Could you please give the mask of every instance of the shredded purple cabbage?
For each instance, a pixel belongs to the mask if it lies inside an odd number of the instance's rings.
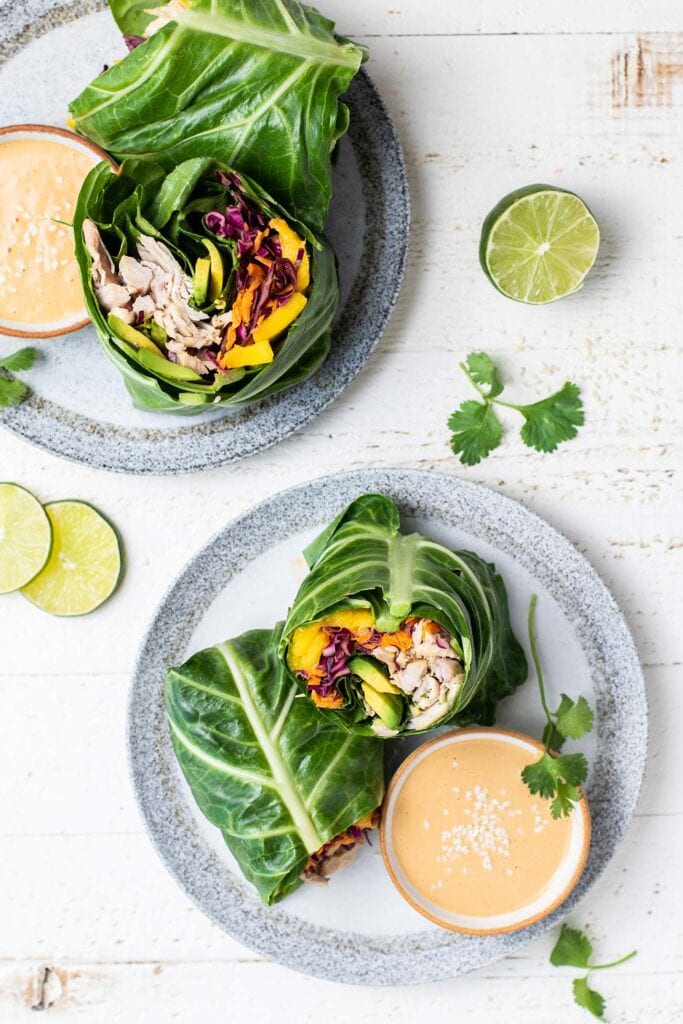
[[[123,38],[125,44],[130,52],[146,41],[143,36],[133,35],[124,35]]]
[[[255,252],[257,237],[268,228],[268,218],[242,193],[240,176],[218,170],[215,175],[233,202],[222,212],[216,209],[204,215],[204,226],[219,238],[225,238],[236,242],[238,261],[236,272],[236,282],[239,292],[249,287],[249,263],[255,258],[267,259],[270,263],[265,269],[265,277],[255,290],[251,305],[249,323],[240,325],[236,329],[236,340],[239,345],[247,342],[259,321],[268,311],[268,306],[283,306],[296,291],[297,267],[303,258],[305,250],[299,250],[297,265],[282,256],[282,247],[278,237],[271,233],[261,239]]]

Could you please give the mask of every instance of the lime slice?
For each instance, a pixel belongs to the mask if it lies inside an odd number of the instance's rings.
[[[24,488],[12,483],[0,483],[0,594],[5,594],[19,589],[31,581],[45,566],[49,557],[52,544],[52,530],[49,519],[40,502]]]
[[[580,288],[597,255],[600,238],[597,222],[581,199],[573,193],[547,185],[532,185],[509,194],[501,200],[484,221],[480,246],[480,260],[485,271],[497,289],[507,297],[530,304],[548,303],[573,293]]]
[[[84,501],[66,500],[46,504],[45,509],[52,525],[53,539],[52,551],[43,571],[22,590],[23,594],[38,607],[55,615],[72,616],[87,614],[101,605],[115,591],[122,574],[122,550],[117,534],[111,524],[95,509]]]

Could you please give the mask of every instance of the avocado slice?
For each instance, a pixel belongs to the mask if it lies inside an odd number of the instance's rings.
[[[392,693],[386,693],[375,690],[370,684],[363,682],[362,687],[364,697],[366,702],[389,729],[394,730],[398,729],[403,717],[404,703],[402,698]]]
[[[166,379],[171,381],[190,382],[202,382],[203,378],[191,369],[172,362],[168,359],[162,356],[155,355],[147,350],[144,350],[139,353],[139,360],[141,365],[153,372],[158,374]]]
[[[218,299],[222,291],[224,282],[224,273],[222,257],[218,248],[213,242],[207,239],[203,239],[203,243],[209,254],[210,270],[208,289],[208,297],[209,301],[214,302]]]
[[[147,335],[121,320],[112,313],[109,313],[107,320],[108,326],[114,335],[139,350],[147,350],[163,359],[161,351]]]
[[[196,306],[200,307],[206,303],[209,290],[209,283],[211,267],[211,260],[207,257],[197,259],[195,266],[193,294],[193,300]]]
[[[369,684],[375,690],[382,693],[399,694],[401,693],[400,689],[393,684],[379,667],[375,659],[361,656],[355,656],[349,660],[348,665],[351,672],[360,677],[361,680]]]
[[[157,345],[165,348],[167,340],[167,333],[165,329],[153,319],[147,321],[149,328],[151,339]]]

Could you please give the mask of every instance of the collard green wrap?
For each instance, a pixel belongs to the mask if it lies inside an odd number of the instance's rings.
[[[301,696],[276,655],[282,624],[273,630],[252,630],[237,638],[194,654],[182,667],[169,669],[166,685],[166,704],[172,741],[180,765],[201,811],[220,831],[247,879],[255,885],[264,902],[272,905],[300,885],[300,875],[312,853],[380,806],[384,791],[382,744],[371,739],[346,734]]]
[[[352,731],[388,736],[430,728],[454,719],[458,724],[494,724],[497,702],[524,682],[527,674],[526,658],[510,624],[506,588],[495,567],[468,551],[453,551],[419,534],[401,534],[398,508],[383,495],[369,494],[356,498],[306,550],[305,556],[310,569],[295,598],[283,630],[280,653],[302,690],[309,693],[331,718]],[[374,663],[379,636],[387,633],[390,644],[404,638],[408,647],[412,630],[421,630],[417,658],[432,645],[452,684],[442,686],[441,702],[410,719],[405,713],[387,729],[385,721],[369,712],[366,690],[354,667],[370,661],[374,669],[387,667]],[[310,675],[322,643],[317,634],[315,622],[338,623],[325,628],[327,646],[322,652],[319,671],[329,673],[322,681]],[[376,675],[363,677],[389,695],[389,701],[405,704],[405,693]],[[300,669],[306,662],[310,646],[314,651],[308,678]],[[364,628],[349,634],[348,621],[361,618]],[[334,687],[329,686],[330,671],[335,675]]]
[[[158,164],[137,160],[125,161],[117,175],[106,161],[93,168],[82,186],[74,217],[75,249],[83,285],[87,309],[105,353],[119,369],[135,405],[142,409],[191,415],[219,405],[247,405],[278,392],[310,377],[326,358],[330,344],[330,327],[340,295],[334,252],[324,236],[316,237],[271,199],[258,185],[214,159],[190,159],[168,171]],[[198,307],[219,315],[221,308],[229,312],[240,280],[235,239],[221,236],[207,227],[211,217],[225,226],[223,213],[233,200],[230,181],[238,181],[240,193],[264,222],[271,217],[286,222],[304,240],[310,261],[310,280],[303,312],[272,342],[271,362],[200,375],[186,366],[175,366],[162,354],[166,339],[146,349],[128,342],[111,328],[111,321],[95,295],[92,258],[84,237],[84,225],[94,224],[117,269],[123,256],[138,257],[139,240],[149,238],[164,243],[188,278],[197,279],[197,267],[210,262],[207,256],[207,241],[224,262],[224,280],[217,303]]]
[[[259,181],[266,190],[314,231],[323,230],[331,196],[331,155],[335,143],[348,128],[349,110],[340,100],[365,57],[365,49],[334,34],[334,23],[312,8],[293,0],[177,0],[159,8],[146,0],[111,0],[112,13],[125,36],[150,37],[99,76],[69,105],[75,128],[121,160],[131,156],[162,163],[167,170],[191,157],[214,157]]]

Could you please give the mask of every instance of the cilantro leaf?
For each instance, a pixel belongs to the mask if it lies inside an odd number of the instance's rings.
[[[593,711],[584,697],[580,696],[576,702],[563,692],[559,708],[555,716],[557,729],[561,735],[567,738],[577,740],[592,730],[594,722]]]
[[[551,712],[548,705],[543,674],[534,627],[534,620],[537,601],[536,595],[532,594],[529,604],[527,623],[530,649],[537,678],[541,703],[546,719],[543,735],[544,752],[537,762],[525,766],[521,774],[522,779],[532,793],[552,801],[550,807],[551,814],[554,819],[571,815],[575,804],[582,798],[578,788],[586,778],[588,766],[583,753],[559,754],[566,738],[578,738],[593,727],[593,713],[584,697],[580,697],[576,702],[563,692],[557,713]]]
[[[605,1000],[598,992],[590,988],[588,984],[588,976],[585,977],[578,978],[573,981],[573,990],[575,1002],[581,1007],[585,1009],[598,1019],[604,1019]]]
[[[514,407],[524,416],[526,421],[521,431],[521,437],[526,445],[540,452],[553,452],[562,441],[570,440],[576,436],[578,427],[584,424],[585,418],[579,387],[568,381],[560,390],[547,398],[530,405]]]
[[[557,941],[550,955],[550,963],[554,966],[571,966],[579,968],[587,968],[593,951],[591,942],[583,932],[563,924]]]
[[[590,962],[593,951],[591,942],[585,934],[579,930],[563,925],[556,943],[550,955],[550,963],[557,967],[568,966],[587,970],[589,972],[584,976],[573,980],[573,990],[575,1002],[599,1019],[603,1019],[605,1007],[604,998],[597,992],[589,987],[590,972],[613,968],[637,955],[635,950],[609,963],[595,964]]]
[[[561,442],[576,437],[578,427],[584,423],[584,412],[579,388],[571,382],[566,382],[561,389],[543,400],[527,405],[517,405],[499,398],[505,387],[498,369],[486,352],[470,352],[460,367],[481,398],[481,402],[467,401],[450,417],[448,424],[453,433],[450,446],[464,465],[476,465],[500,444],[504,429],[491,408],[496,404],[519,412],[525,419],[520,435],[526,445],[542,452],[553,452]]]
[[[448,426],[453,433],[451,439],[451,447],[454,453],[459,455],[461,463],[470,466],[476,465],[501,443],[503,428],[490,405],[471,400],[462,402],[460,408],[448,419]]]
[[[25,347],[5,357],[0,357],[0,368],[10,371],[20,371],[30,369],[33,365],[37,356],[35,348]]]
[[[538,761],[525,766],[522,772],[522,779],[532,793],[553,801],[551,805],[551,815],[555,818],[570,814],[573,809],[573,805],[581,796],[576,788],[584,781],[587,774],[587,764],[585,756],[581,753],[562,755],[555,757],[546,752]]]
[[[0,377],[0,408],[10,406],[16,404],[24,397],[28,390],[27,386],[18,380],[4,378]]]
[[[565,737],[557,728],[553,721],[549,721],[545,727],[542,736],[542,741],[547,750],[557,753],[560,752],[565,741]]]
[[[557,777],[574,786],[579,786],[585,781],[588,770],[588,766],[586,758],[584,754],[580,752],[561,755],[554,759],[554,766]]]
[[[554,766],[555,759],[545,752],[538,761],[525,766],[522,772],[522,778],[532,794],[541,796],[547,799],[554,797],[556,793],[556,778]]]
[[[550,811],[553,819],[557,820],[564,816],[569,817],[573,810],[574,806],[580,799],[580,792],[574,787],[561,780],[557,782],[557,794],[550,804]]]
[[[464,369],[473,382],[481,388],[486,388],[485,397],[491,399],[496,397],[502,393],[504,386],[494,362],[486,352],[472,352],[467,357]]]

